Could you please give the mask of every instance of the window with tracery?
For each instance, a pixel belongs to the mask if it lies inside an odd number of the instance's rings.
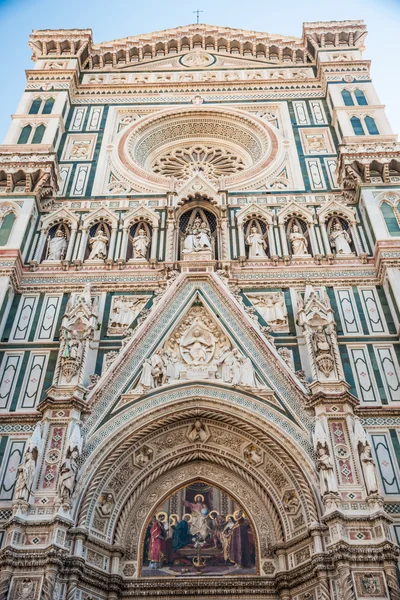
[[[195,145],[181,148],[176,148],[171,150],[159,157],[152,165],[152,170],[156,173],[166,177],[174,177],[179,180],[186,179],[197,173],[202,173],[208,178],[216,180],[222,176],[228,176],[243,171],[246,167],[243,159],[238,155],[225,148],[206,145]]]

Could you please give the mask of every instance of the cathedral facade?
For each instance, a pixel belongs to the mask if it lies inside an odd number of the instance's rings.
[[[301,38],[197,24],[95,45],[90,30],[35,30],[30,37],[33,65],[0,154],[0,600],[96,600],[189,598],[292,600],[400,600],[397,571],[400,528],[400,148],[370,78],[370,62],[362,59],[367,29],[362,21],[304,23]]]

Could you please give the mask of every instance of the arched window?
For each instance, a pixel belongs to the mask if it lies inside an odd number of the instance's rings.
[[[28,143],[32,130],[32,126],[31,125],[27,125],[22,128],[17,144],[24,144]]]
[[[391,205],[384,201],[381,205],[381,210],[386,224],[389,232],[392,236],[396,237],[400,237],[400,227],[399,222],[396,216],[395,209]]]
[[[54,98],[48,98],[45,102],[42,112],[42,114],[51,114],[53,107],[55,101]]]
[[[0,246],[5,246],[8,242],[14,223],[16,219],[16,215],[12,212],[9,212],[2,221],[0,225]]]
[[[39,125],[36,129],[34,134],[33,137],[32,142],[33,144],[37,144],[41,143],[46,129],[44,125]]]
[[[356,89],[354,93],[356,100],[358,105],[364,106],[368,105],[368,103],[365,95],[363,91],[358,89]]]
[[[375,121],[372,117],[368,116],[366,116],[365,119],[365,124],[370,135],[379,135],[379,131],[376,125]]]
[[[345,106],[353,106],[354,104],[353,98],[351,92],[347,90],[342,90],[341,93]]]
[[[355,135],[360,136],[364,135],[364,130],[362,126],[361,120],[358,117],[354,116],[350,118],[353,129]]]
[[[31,105],[29,112],[29,114],[38,114],[40,110],[42,103],[42,99],[40,98],[36,98],[38,99],[34,99]]]

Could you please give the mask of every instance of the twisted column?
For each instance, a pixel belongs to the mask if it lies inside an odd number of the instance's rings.
[[[341,584],[342,592],[342,596],[343,600],[356,600],[350,568],[347,566],[340,566],[339,569],[339,575]]]
[[[390,600],[400,600],[400,590],[398,581],[395,567],[392,565],[384,565],[387,583],[389,590]]]

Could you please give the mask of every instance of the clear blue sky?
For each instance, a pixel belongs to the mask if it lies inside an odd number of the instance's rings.
[[[218,25],[300,36],[303,21],[324,21],[348,19],[365,19],[369,32],[365,57],[372,60],[372,73],[374,82],[382,103],[386,104],[388,117],[395,133],[400,133],[400,75],[399,68],[400,46],[400,0],[302,0],[273,1],[269,0],[195,0],[189,1],[167,0],[136,1],[115,0],[0,0],[0,17],[1,29],[0,44],[2,89],[0,99],[0,140],[2,141],[10,123],[10,116],[17,107],[25,82],[24,70],[31,67],[28,39],[31,29],[92,28],[95,43],[187,24],[195,20],[192,10],[202,8],[201,22]]]

